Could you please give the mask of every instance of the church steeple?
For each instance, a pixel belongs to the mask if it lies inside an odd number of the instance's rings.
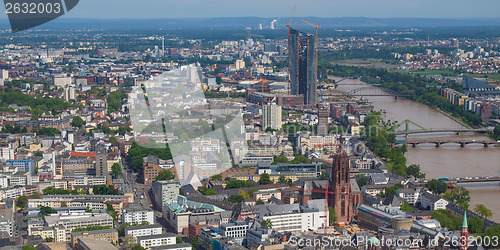
[[[466,211],[464,211],[464,215],[463,220],[462,228],[468,228],[467,222],[467,218]]]
[[[462,226],[461,235],[461,239],[466,239],[464,240],[460,240],[460,249],[463,250],[467,250],[468,248],[468,232],[467,215],[465,210],[464,213]]]

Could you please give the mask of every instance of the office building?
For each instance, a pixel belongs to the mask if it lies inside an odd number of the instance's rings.
[[[275,104],[269,104],[263,106],[262,125],[262,130],[267,130],[265,129],[269,128],[277,130],[281,129],[282,125],[282,107]]]
[[[317,132],[319,136],[324,136],[328,135],[329,131],[329,110],[327,109],[319,108],[318,111],[318,123]]]
[[[169,201],[176,201],[179,195],[180,182],[171,180],[169,181],[159,181],[153,182],[152,187],[155,200],[156,206],[161,210],[164,204]]]
[[[304,98],[304,105],[315,105],[317,102],[317,70],[316,47],[316,37],[310,34],[306,34],[294,29],[289,28],[288,47],[289,55],[289,72],[290,90],[292,95],[298,95],[302,94]]]
[[[103,240],[112,243],[118,243],[118,231],[115,229],[105,229],[101,230],[87,231],[72,232],[71,235],[71,245],[74,250],[79,240],[80,239],[84,239]]]
[[[98,146],[96,149],[95,164],[96,176],[104,176],[107,178],[109,174],[108,172],[107,159],[107,151],[106,147],[102,146]]]

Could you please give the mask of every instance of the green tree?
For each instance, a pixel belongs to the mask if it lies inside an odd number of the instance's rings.
[[[207,188],[203,186],[199,186],[201,187],[198,187],[198,191],[202,194],[208,196],[212,195],[216,195],[217,194],[217,190],[213,188]]]
[[[46,239],[45,237],[45,242],[53,242],[54,240],[54,238],[52,237],[47,237]]]
[[[447,189],[447,185],[444,181],[435,179],[432,179],[427,182],[427,188],[432,192],[439,195],[440,194],[445,193]]]
[[[408,176],[412,176],[416,178],[425,178],[425,173],[421,173],[420,166],[415,164],[410,164],[412,165],[408,166],[407,171]]]
[[[259,184],[263,185],[272,184],[273,184],[273,182],[270,178],[270,175],[266,173],[264,173],[260,175]]]
[[[23,208],[26,207],[26,206],[28,202],[28,197],[24,195],[20,196],[19,196],[16,203],[16,206]]]
[[[281,175],[279,178],[278,183],[282,183],[286,184],[287,182],[287,180],[285,176]]]
[[[494,225],[496,226],[491,226],[487,228],[486,229],[484,235],[485,236],[489,236],[491,240],[494,236],[497,236],[500,240],[500,225]]]
[[[260,224],[262,227],[271,229],[272,228],[272,224],[271,220],[267,219],[266,219],[262,221],[261,220]]]
[[[256,202],[256,205],[260,205],[265,203],[264,202],[263,200],[259,198]]]
[[[406,212],[411,212],[415,211],[407,201],[404,201],[401,206],[400,209],[401,211]]]
[[[32,246],[28,244],[28,245],[23,246],[22,249],[23,250],[37,250],[37,248]]]
[[[126,249],[130,249],[136,244],[136,240],[134,236],[131,234],[129,234],[123,238],[122,239],[122,246]]]
[[[114,219],[116,220],[118,215],[117,211],[115,210],[111,204],[107,204],[107,211],[113,218]]]
[[[481,216],[485,218],[491,218],[493,214],[491,210],[487,208],[484,204],[477,204],[474,209],[475,212]]]
[[[93,225],[89,225],[86,227],[80,228],[76,228],[71,231],[74,232],[89,231],[93,231],[107,229],[113,228],[110,226]]]
[[[449,194],[449,200],[464,208],[468,209],[469,203],[471,199],[470,197],[470,193],[466,188],[462,187],[456,187],[452,189],[452,190]]]
[[[365,176],[361,174],[361,175],[354,176],[356,177],[356,179],[357,183],[360,188],[367,184],[368,182],[368,178]]]
[[[225,189],[239,188],[248,187],[252,187],[257,185],[256,183],[252,182],[243,181],[243,180],[230,179],[226,181],[226,187]]]
[[[228,199],[229,202],[234,203],[243,203],[245,199],[244,198],[242,195],[231,195]]]
[[[328,208],[329,216],[329,225],[330,225],[334,224],[337,220],[337,217],[336,212],[334,208],[329,206]]]
[[[198,237],[194,237],[191,241],[191,245],[192,245],[194,249],[198,249],[200,247],[200,243],[199,242]]]
[[[147,250],[138,243],[136,244],[132,247],[132,250]]]
[[[183,242],[183,241],[178,235],[176,238],[176,244],[184,243]]]
[[[79,116],[74,116],[72,120],[71,126],[72,125],[73,127],[77,127],[79,128],[86,124],[86,122]]]
[[[407,177],[407,172],[406,166],[402,164],[397,163],[392,166],[391,171],[393,173],[399,175],[403,177]]]
[[[37,192],[35,192],[28,198],[33,199],[40,199],[41,197],[41,195]]]
[[[283,163],[287,163],[289,162],[287,157],[283,155],[277,156],[276,155],[272,157],[274,158],[274,159],[272,163],[274,166],[274,164]]]
[[[310,162],[310,161],[306,156],[302,155],[296,155],[292,161],[289,162],[293,164],[298,164],[302,163],[305,164],[309,164]]]
[[[109,138],[109,140],[110,142],[115,145],[118,143],[118,139],[116,137],[112,136]]]
[[[159,171],[157,176],[155,177],[155,181],[164,180],[173,180],[175,177],[169,169],[165,170],[163,170]]]
[[[100,185],[93,185],[92,190],[93,194],[96,195],[119,195],[118,191],[116,189],[115,190],[113,185],[107,185],[104,184]]]
[[[119,92],[120,91],[115,91],[110,93],[109,93],[106,99],[107,101],[107,105],[109,113],[110,112],[117,111],[121,109],[124,99],[128,98],[127,97],[127,94]]]
[[[495,140],[500,140],[500,126],[495,126],[494,130],[493,131],[493,136]]]
[[[484,224],[483,220],[480,218],[476,216],[472,216],[474,217],[468,218],[468,229],[470,233],[474,234],[481,233],[483,232]]]
[[[57,211],[54,209],[50,207],[41,206],[40,208],[40,212],[38,212],[42,215],[57,214]]]
[[[446,228],[449,230],[453,231],[458,230],[461,228],[462,222],[461,218],[456,216],[445,209],[440,209],[432,211],[431,210],[431,214],[432,218],[436,219],[440,222],[441,226]]]
[[[222,175],[220,174],[216,174],[218,175],[213,175],[211,178],[211,179],[216,180],[222,181]]]
[[[122,172],[122,169],[120,164],[118,163],[113,163],[112,167],[111,168],[114,179],[115,178],[119,177]]]
[[[402,188],[404,187],[400,184],[396,184],[396,185],[389,187],[385,189],[385,194],[387,195],[391,194],[396,195],[396,191],[401,188]]]

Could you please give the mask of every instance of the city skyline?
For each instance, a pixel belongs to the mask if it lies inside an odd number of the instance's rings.
[[[287,1],[283,0],[267,1],[259,0],[249,3],[220,0],[207,2],[199,0],[183,1],[179,2],[155,0],[141,1],[142,2],[126,0],[127,1],[110,0],[105,2],[92,0],[82,1],[72,10],[62,18],[120,19],[183,18],[245,17],[249,16],[264,17],[283,17],[290,16],[292,7],[296,6],[295,16],[339,17],[401,18],[499,18],[500,14],[497,10],[500,6],[500,2],[493,0],[483,0],[476,2],[461,0],[456,1],[448,0],[439,1],[423,0],[416,1],[398,0],[385,1],[381,0],[372,1],[366,0],[356,0],[345,2],[319,0],[309,1]],[[6,19],[6,13],[2,12],[0,19]]]

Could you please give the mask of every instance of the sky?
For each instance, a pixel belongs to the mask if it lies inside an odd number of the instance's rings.
[[[63,17],[68,18],[123,18],[127,19],[170,18],[215,17],[241,17],[246,16],[269,17],[285,17],[290,16],[292,8],[296,5],[295,16],[338,17],[359,17],[392,18],[410,17],[415,18],[476,18],[480,17],[493,18],[500,17],[500,0],[494,0],[306,0],[187,0],[80,0],[80,2],[74,9]],[[1,11],[0,18],[6,18],[5,12]]]

